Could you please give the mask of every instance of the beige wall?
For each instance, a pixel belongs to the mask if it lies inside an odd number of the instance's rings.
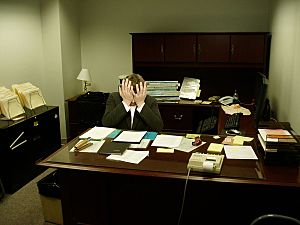
[[[17,83],[21,83],[29,81],[36,86],[41,86],[41,75],[43,72],[43,61],[42,38],[40,14],[40,4],[39,0],[27,0],[26,4],[20,0],[0,0],[0,67],[1,71],[0,86],[5,86],[11,89],[11,85]]]
[[[76,1],[72,0],[61,0],[60,3],[59,13],[60,17],[60,28],[61,46],[62,64],[63,76],[64,98],[67,99],[73,97],[79,94],[82,90],[82,82],[77,80],[76,78],[81,70],[81,55],[79,21],[78,10]]]
[[[280,121],[286,121],[290,122],[293,129],[298,133],[300,133],[300,106],[299,102],[300,94],[300,90],[299,86],[300,80],[300,32],[300,0],[273,0],[272,9],[271,25],[272,39],[270,70],[269,95],[271,103],[271,108],[275,111],[277,119]]]
[[[82,62],[83,66],[89,68],[93,81],[93,89],[108,92],[116,90],[117,80],[118,75],[130,73],[132,71],[131,54],[131,37],[129,33],[134,32],[182,32],[189,31],[193,32],[218,31],[268,31],[268,0],[229,0],[225,1],[221,0],[188,0],[184,1],[174,0],[151,0],[146,1],[134,0],[119,1],[113,0],[86,0],[80,1],[81,17],[81,23],[80,27],[81,31]]]

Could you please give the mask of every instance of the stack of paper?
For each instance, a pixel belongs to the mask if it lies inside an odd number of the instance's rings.
[[[18,95],[21,101],[22,106],[23,106],[29,109],[34,109],[38,107],[46,104],[42,94],[41,90],[37,87],[28,82],[26,83],[20,84],[16,84],[12,85],[12,88],[14,92]]]
[[[6,118],[11,119],[17,118],[19,116],[24,114],[25,112],[21,104],[18,96],[10,90],[4,87],[0,87],[0,104],[1,112]]]

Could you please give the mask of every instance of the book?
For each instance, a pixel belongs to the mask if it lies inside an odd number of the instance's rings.
[[[182,85],[180,89],[180,93],[179,97],[185,99],[195,100],[198,96],[199,97],[200,92],[199,87],[200,89],[200,80],[198,79],[186,77],[185,76]]]
[[[294,164],[294,163],[298,164],[300,161],[300,153],[299,136],[294,136],[289,132],[290,135],[286,135],[285,139],[290,139],[294,141],[288,141],[284,140],[286,141],[281,142],[282,137],[282,132],[287,133],[286,131],[282,131],[282,129],[276,129],[276,131],[273,130],[275,129],[259,129],[258,138],[259,141],[263,149],[264,156],[264,160],[266,163],[275,164]],[[274,136],[271,137],[271,141],[268,140],[268,135],[265,134],[268,133],[273,133],[273,135],[277,135],[276,137]],[[272,131],[267,131],[270,130]]]
[[[113,154],[122,155],[130,145],[130,143],[120,142],[114,142],[110,140],[105,140],[105,141],[101,147],[98,152],[100,154]]]
[[[258,138],[261,139],[262,144],[265,149],[274,149],[282,147],[287,147],[289,146],[297,143],[297,141],[293,135],[292,136],[291,132],[285,129],[263,129],[259,128],[258,131],[259,135]]]

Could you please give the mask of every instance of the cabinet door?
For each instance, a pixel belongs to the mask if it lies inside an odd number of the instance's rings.
[[[197,61],[200,62],[228,62],[229,60],[230,54],[230,35],[206,34],[201,35],[203,34],[197,36]]]
[[[165,54],[165,62],[196,62],[196,35],[184,35],[180,34],[176,35],[171,34],[173,35],[166,35],[165,38],[164,52]]]
[[[133,54],[133,61],[136,62],[163,62],[164,60],[164,53],[163,55],[164,48],[163,50],[164,46],[163,47],[164,40],[162,35],[154,35],[150,34],[148,35],[141,35],[133,36],[132,42]]]
[[[240,35],[236,34],[238,35],[231,35],[231,62],[242,63],[264,63],[265,40],[265,36],[262,34],[244,35]]]

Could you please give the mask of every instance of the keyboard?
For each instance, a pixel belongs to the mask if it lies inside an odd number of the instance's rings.
[[[239,129],[240,123],[240,117],[241,113],[237,113],[233,114],[227,117],[226,121],[225,119],[225,124],[224,128],[227,129]]]

